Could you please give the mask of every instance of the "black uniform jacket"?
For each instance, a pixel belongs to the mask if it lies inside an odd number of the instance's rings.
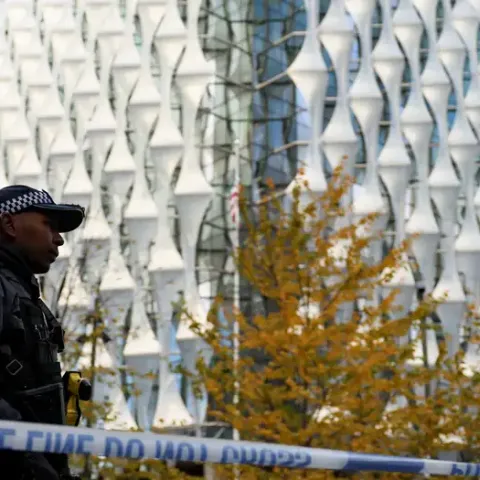
[[[18,253],[13,247],[0,246],[0,419],[19,420],[47,423],[64,423],[64,415],[61,404],[61,367],[56,353],[63,350],[63,331],[54,316],[40,298],[40,294],[38,282]]]

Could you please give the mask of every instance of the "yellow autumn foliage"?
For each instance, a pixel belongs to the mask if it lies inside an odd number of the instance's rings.
[[[377,217],[372,215],[359,219],[343,206],[353,183],[337,168],[325,193],[318,199],[304,184],[294,188],[288,202],[270,184],[262,202],[253,209],[241,195],[241,209],[244,231],[235,259],[245,288],[251,288],[259,300],[253,315],[246,316],[219,297],[207,318],[212,328],[204,330],[191,317],[191,326],[213,350],[213,361],[208,366],[199,360],[197,382],[205,385],[209,396],[209,418],[227,423],[239,431],[241,439],[370,453],[436,458],[441,451],[459,450],[474,459],[478,454],[480,426],[477,407],[480,397],[479,378],[464,375],[463,352],[449,359],[442,343],[436,364],[429,366],[417,356],[418,349],[408,335],[414,330],[423,338],[428,327],[426,320],[437,305],[428,295],[420,299],[414,307],[404,311],[397,303],[397,292],[386,285],[405,264],[409,246],[407,241],[376,258],[374,245],[385,240],[382,232],[375,229]],[[242,480],[332,479],[339,475],[329,471],[242,467],[238,470]],[[413,476],[390,473],[347,473],[341,476],[362,479],[404,479]],[[233,322],[238,322],[239,360],[233,363]],[[218,479],[234,478],[233,468],[224,466],[216,469]],[[238,403],[233,400],[237,381],[239,394]]]

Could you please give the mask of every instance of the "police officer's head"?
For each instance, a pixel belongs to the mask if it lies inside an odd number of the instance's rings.
[[[0,189],[0,244],[14,246],[21,254],[34,273],[46,273],[58,255],[58,249],[64,242],[61,233],[72,231],[80,226],[85,216],[84,209],[78,205],[56,204],[47,192],[22,185],[14,185]]]

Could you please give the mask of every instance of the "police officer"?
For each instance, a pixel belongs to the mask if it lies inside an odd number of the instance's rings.
[[[22,421],[60,424],[65,423],[65,410],[60,366],[57,356],[63,349],[63,330],[53,315],[40,298],[39,286],[34,275],[47,273],[58,255],[60,246],[64,243],[61,233],[71,231],[80,226],[84,219],[84,209],[76,205],[56,204],[47,192],[22,185],[15,185],[0,189],[0,419]],[[0,464],[4,472],[9,471],[8,478],[30,480],[53,480],[78,478],[70,474],[66,455],[57,455],[28,452],[0,451]]]

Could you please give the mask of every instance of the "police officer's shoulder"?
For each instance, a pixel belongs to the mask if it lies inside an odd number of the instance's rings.
[[[25,287],[19,279],[20,278],[16,275],[9,269],[3,268],[0,264],[0,282],[2,285],[6,296],[12,292],[15,296],[18,295],[21,297],[30,298],[31,294],[27,291]]]
[[[4,319],[9,318],[13,309],[14,299],[13,288],[8,284],[10,283],[3,273],[0,268],[0,332],[4,329],[5,325]]]
[[[0,269],[0,306],[2,309],[2,314],[8,313],[13,307],[16,299],[18,302],[18,295],[19,291],[17,283],[13,277],[11,276],[9,272],[1,268]]]
[[[4,270],[0,268],[0,298],[5,298],[10,292],[11,294],[12,287],[11,283],[12,283],[8,276]]]

